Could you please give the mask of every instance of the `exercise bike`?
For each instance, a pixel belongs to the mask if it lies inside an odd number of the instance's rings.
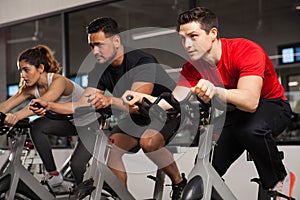
[[[185,188],[182,195],[182,200],[224,200],[235,200],[237,199],[233,193],[211,165],[211,160],[214,148],[216,144],[213,138],[213,128],[214,124],[212,122],[213,114],[216,112],[214,107],[210,103],[205,103],[190,93],[189,93],[183,101],[179,102],[170,94],[162,94],[165,96],[170,96],[166,99],[169,99],[168,103],[173,106],[174,109],[181,113],[181,117],[185,119],[190,118],[191,121],[199,122],[198,130],[195,141],[198,141],[198,151],[194,166],[191,171],[188,177],[189,178],[188,183]],[[258,200],[269,200],[272,198],[281,197],[290,200],[296,200],[292,197],[289,197],[275,191],[263,191],[260,185],[259,186]],[[197,115],[194,110],[199,111],[199,120],[195,120]],[[159,102],[162,98],[158,98],[150,107]],[[235,109],[233,105],[227,105],[230,110]],[[253,180],[259,183],[259,180]]]
[[[13,127],[8,127],[4,125],[4,122],[6,115],[0,112],[0,134],[2,135],[7,134],[10,142],[10,154],[8,159],[5,163],[1,169],[0,186],[0,199],[11,200],[20,199],[28,199],[32,200],[39,199],[45,200],[60,199],[70,199],[67,197],[70,190],[60,190],[54,189],[49,186],[41,184],[24,166],[21,161],[22,153],[24,149],[24,145],[27,139],[31,124],[28,118],[21,120]],[[50,117],[53,119],[69,119],[71,116],[56,115],[58,116],[52,115]],[[62,195],[62,198],[57,196]],[[49,118],[49,112],[47,115]]]
[[[165,115],[171,112],[173,116],[177,116],[180,112],[183,124],[190,120],[200,125],[195,125],[197,130],[191,130],[197,132],[192,145],[198,145],[198,151],[194,166],[191,171],[188,177],[189,179],[188,183],[185,188],[182,195],[182,200],[225,200],[233,200],[237,199],[233,193],[211,165],[211,160],[216,142],[213,138],[213,130],[214,124],[212,120],[217,109],[213,107],[211,102],[205,103],[190,92],[185,99],[179,102],[169,93],[164,93],[158,97],[154,103],[149,102],[148,100],[144,98],[141,105],[139,105],[141,111],[145,113],[150,112],[152,116],[156,117],[162,121]],[[261,185],[259,185],[258,200],[269,200],[272,198],[281,197],[290,200],[295,200],[293,197],[289,197],[275,191],[270,191],[262,190]],[[170,111],[164,111],[157,105],[162,99],[166,100],[174,109]],[[227,104],[227,110],[235,110],[233,105]],[[260,184],[259,180],[255,179],[250,181],[256,181]],[[130,100],[131,96],[126,99]],[[213,102],[217,104],[219,102]]]
[[[211,165],[211,159],[214,147],[216,143],[213,139],[213,124],[211,123],[213,116],[215,108],[212,107],[211,102],[205,103],[199,99],[194,97],[192,101],[187,99],[184,101],[191,101],[186,105],[194,107],[198,104],[199,108],[200,116],[200,122],[198,128],[198,151],[194,166],[191,171],[189,175],[189,180],[183,192],[182,199],[185,200],[209,200],[211,199],[238,200],[229,188]],[[187,113],[186,117],[192,117]],[[188,96],[192,96],[190,93]]]
[[[96,110],[93,107],[88,106],[84,107],[80,107],[75,109],[74,116],[75,121],[76,117],[84,115],[88,113],[99,112],[102,117],[100,121],[99,128],[97,129],[87,126],[84,132],[85,136],[89,134],[95,136],[95,141],[93,149],[93,155],[91,161],[91,163],[84,176],[84,181],[80,186],[79,184],[79,189],[75,188],[77,191],[82,189],[81,193],[85,195],[80,198],[94,200],[103,199],[134,200],[135,198],[121,183],[112,171],[111,171],[107,165],[107,160],[111,146],[108,141],[108,130],[104,127],[108,127],[107,123],[108,123],[109,114],[102,109]],[[158,196],[160,191],[158,188],[162,188],[157,186],[154,195],[154,200]],[[160,179],[158,181],[155,176],[155,179],[158,183],[162,183]]]
[[[0,178],[0,199],[11,200],[19,199],[20,200],[33,200],[37,199],[46,200],[59,199],[64,200],[93,199],[97,200],[102,199],[130,199],[134,200],[135,199],[131,193],[124,187],[106,165],[106,158],[109,152],[109,146],[106,135],[102,132],[109,116],[98,110],[102,115],[99,129],[92,130],[89,126],[85,127],[97,135],[95,145],[93,158],[85,176],[84,182],[73,189],[70,193],[78,192],[74,195],[69,195],[70,191],[67,192],[65,196],[61,196],[49,191],[49,188],[39,182],[22,164],[20,160],[26,139],[30,130],[30,123],[29,119],[21,120],[12,128],[4,125],[4,122],[6,115],[1,112],[0,119],[1,135],[7,134],[11,139],[11,153],[8,161],[3,168],[3,172]],[[47,112],[45,116],[54,120],[68,120],[72,118],[72,115],[63,115]],[[96,111],[91,107],[77,108],[74,116]],[[163,186],[155,187],[154,197],[160,195],[161,191],[159,189]],[[62,170],[68,172],[69,165],[65,164]],[[155,177],[155,181],[158,181],[158,183],[163,184],[163,182]]]
[[[95,143],[93,151],[92,163],[89,168],[85,175],[86,184],[83,183],[83,187],[87,187],[93,185],[95,188],[86,198],[93,200],[103,199],[107,198],[118,199],[134,200],[134,197],[121,183],[109,168],[107,165],[107,159],[111,146],[108,142],[108,138],[101,128],[96,130],[91,131],[91,133],[96,135]],[[157,104],[163,99],[170,103],[170,104],[174,106],[178,106],[179,105],[173,102],[177,102],[173,96],[168,93],[164,93],[158,97],[157,102],[151,103],[148,99],[144,98],[142,104],[138,104],[139,108],[139,112],[143,115],[150,117],[151,116],[159,120],[166,120],[165,117],[169,118],[173,118],[177,116],[179,112],[177,110],[181,108],[179,108],[166,111],[163,111]],[[163,196],[164,182],[165,175],[162,169],[158,169],[155,176],[151,175],[147,176],[151,180],[155,181],[153,196],[149,200],[162,200]],[[74,118],[78,115],[79,116],[92,112],[100,112],[103,117],[104,115],[101,110],[96,110],[92,107],[88,106],[86,107],[80,107],[75,109]],[[100,123],[100,127],[105,127],[105,120]],[[87,127],[87,129],[92,130],[92,129]],[[86,131],[84,134],[88,134]],[[105,193],[106,190],[108,194]]]

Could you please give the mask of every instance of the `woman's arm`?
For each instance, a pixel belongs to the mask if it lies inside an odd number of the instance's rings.
[[[40,115],[44,115],[47,110],[53,111],[53,112],[61,114],[70,114],[74,113],[74,112],[77,107],[86,106],[90,106],[89,97],[93,94],[98,90],[94,88],[89,87],[85,89],[85,90],[77,102],[70,102],[60,103],[48,101],[46,101],[42,99],[33,99],[30,104],[30,109],[34,111],[36,114]],[[43,108],[37,108],[33,106],[35,103],[39,103]],[[104,92],[100,90],[97,91],[101,93],[103,94]]]
[[[44,101],[55,101],[61,96],[62,96],[67,87],[67,78],[60,76],[60,75],[53,79],[53,80],[51,84],[45,93],[41,95],[40,99]],[[15,113],[14,114],[18,120],[31,116],[35,114],[30,108],[30,104],[19,111]]]
[[[16,94],[5,101],[4,102],[0,104],[0,111],[4,113],[6,113],[10,111],[21,104],[25,101],[30,97],[30,94],[23,89],[20,89]]]
[[[59,98],[64,95],[64,92],[69,89],[71,94],[74,88],[73,84],[69,85],[68,83],[68,79],[60,75],[57,76],[54,76],[53,80],[51,84],[44,94],[41,95],[40,99],[47,101],[55,101]]]
[[[0,111],[4,113],[6,113],[5,123],[10,126],[12,126],[16,124],[19,120],[24,118],[27,116],[26,113],[35,114],[27,108],[29,106],[25,107],[19,111],[19,116],[14,114],[8,113],[10,111],[18,106],[25,101],[31,96],[31,92],[32,88],[26,87],[22,87],[24,88],[19,89],[19,91],[13,96],[4,102],[0,104]]]

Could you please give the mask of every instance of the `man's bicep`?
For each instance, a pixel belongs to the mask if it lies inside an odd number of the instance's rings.
[[[237,89],[246,90],[250,92],[250,94],[251,94],[256,97],[259,98],[260,96],[263,83],[263,78],[259,76],[243,76],[245,77],[241,77],[238,82]]]
[[[131,90],[142,93],[147,94],[151,94],[153,90],[154,86],[154,84],[149,82],[134,82],[132,85]]]

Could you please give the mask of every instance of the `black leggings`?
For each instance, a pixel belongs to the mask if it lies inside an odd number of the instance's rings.
[[[289,104],[285,101],[277,99],[271,100],[261,100],[255,113],[250,113],[237,110],[231,112],[227,112],[225,123],[215,149],[213,160],[213,166],[222,177],[230,166],[246,149],[249,152],[253,159],[258,173],[262,182],[263,187],[266,189],[272,188],[276,183],[284,178],[287,173],[280,157],[278,151],[274,138],[282,132],[286,128],[290,121],[291,115],[291,110]]]
[[[31,133],[31,138],[37,151],[43,162],[47,171],[49,172],[57,170],[54,160],[48,135],[60,136],[61,137],[73,136],[77,135],[76,127],[70,122],[66,120],[52,120],[45,117],[41,117],[33,121],[30,133]],[[84,172],[86,171],[86,165],[91,158],[91,154],[87,150],[79,138],[77,144],[72,154],[71,161],[70,166],[71,164],[71,169],[77,184],[81,183],[83,179]]]

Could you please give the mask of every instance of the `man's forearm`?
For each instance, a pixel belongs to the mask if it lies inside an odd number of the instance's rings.
[[[111,106],[118,109],[125,111],[128,111],[128,106],[124,105],[123,100],[120,98],[114,97],[110,97],[111,99]]]

